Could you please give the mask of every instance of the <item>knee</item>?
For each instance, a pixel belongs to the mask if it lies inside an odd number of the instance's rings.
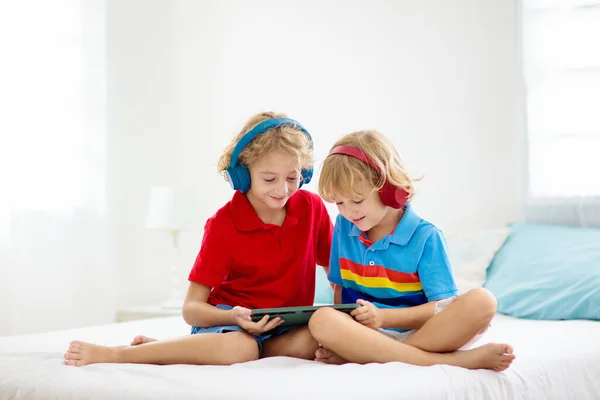
[[[258,359],[259,355],[258,345],[255,339],[246,333],[240,332],[230,332],[222,334],[227,336],[226,337],[225,345],[222,352],[222,360],[223,364],[228,365],[256,360]]]
[[[308,325],[310,333],[315,340],[320,341],[329,333],[332,333],[334,321],[338,315],[340,313],[332,308],[327,307],[323,307],[314,312],[309,321]]]
[[[469,313],[477,319],[485,320],[489,323],[496,313],[497,307],[497,301],[495,297],[491,292],[484,288],[475,288],[461,296],[461,299],[468,309]]]

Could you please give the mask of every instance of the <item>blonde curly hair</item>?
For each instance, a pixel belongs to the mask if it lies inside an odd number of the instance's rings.
[[[342,198],[358,199],[363,197],[367,194],[359,191],[365,184],[373,186],[373,190],[380,190],[387,180],[396,187],[404,188],[408,195],[408,202],[412,199],[415,193],[414,182],[421,179],[413,179],[407,174],[400,158],[394,147],[388,139],[380,133],[374,130],[363,130],[348,134],[336,142],[332,148],[343,145],[355,147],[364,151],[374,164],[380,169],[381,173],[377,172],[373,167],[356,158],[343,155],[332,155],[327,157],[323,164],[318,185],[319,194],[326,202],[333,202],[337,199]]]
[[[254,138],[241,152],[238,159],[239,163],[246,166],[250,165],[255,162],[268,152],[276,150],[280,150],[293,156],[298,158],[298,165],[300,170],[312,168],[313,162],[313,150],[311,142],[308,136],[301,130],[293,126],[285,125],[270,129]],[[219,172],[228,180],[227,174],[225,172],[230,165],[233,151],[235,147],[242,137],[253,128],[260,123],[273,118],[289,118],[284,113],[264,112],[255,115],[249,119],[240,132],[236,135],[228,146],[224,150],[218,160],[217,167]]]

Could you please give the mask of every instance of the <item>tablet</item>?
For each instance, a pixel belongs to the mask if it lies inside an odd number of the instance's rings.
[[[341,304],[331,305],[311,306],[299,307],[277,308],[253,309],[251,315],[252,321],[256,322],[263,318],[265,315],[269,315],[269,319],[277,317],[283,318],[284,322],[280,326],[285,326],[306,325],[314,312],[318,309],[324,307],[330,307],[345,313],[349,313],[361,305],[354,303],[352,304]]]

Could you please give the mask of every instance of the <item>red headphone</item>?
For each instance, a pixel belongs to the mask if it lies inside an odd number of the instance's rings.
[[[407,203],[409,194],[403,189],[395,186],[387,180],[379,191],[379,195],[381,200],[384,205],[397,209],[402,208]],[[365,163],[373,168],[381,175],[381,170],[370,158],[364,151],[356,147],[343,145],[335,147],[331,150],[328,156],[335,155],[346,155],[357,159]]]

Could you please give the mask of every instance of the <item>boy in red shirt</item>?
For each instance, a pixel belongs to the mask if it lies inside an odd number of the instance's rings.
[[[190,283],[183,309],[183,318],[192,328],[192,335],[160,342],[144,336],[137,336],[129,347],[108,347],[77,341],[71,343],[65,357],[66,365],[79,366],[96,363],[199,364],[231,364],[272,356],[288,356],[311,359],[319,346],[306,327],[278,327],[283,321],[278,318],[268,320],[267,316],[257,322],[251,321],[251,309],[313,305],[315,289],[315,264],[328,268],[333,227],[323,202],[318,195],[298,189],[312,178],[312,141],[308,132],[297,122],[282,115],[268,112],[252,117],[219,159],[218,167],[236,191],[232,199],[207,221],[200,251],[189,276]]]

